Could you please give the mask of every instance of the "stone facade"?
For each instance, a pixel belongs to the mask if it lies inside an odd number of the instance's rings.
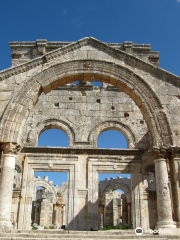
[[[10,43],[12,50],[12,67],[0,72],[0,100],[1,106],[0,110],[1,118],[0,132],[1,150],[0,207],[0,231],[8,231],[12,228],[12,224],[19,229],[29,229],[31,224],[32,203],[34,199],[34,171],[61,171],[68,172],[68,181],[66,207],[66,229],[99,229],[103,221],[102,201],[110,202],[110,197],[106,193],[99,206],[99,188],[98,173],[131,173],[131,186],[124,186],[122,182],[118,184],[131,192],[123,199],[124,207],[121,214],[129,212],[124,218],[127,223],[132,221],[134,227],[165,229],[163,228],[171,228],[178,231],[180,226],[180,179],[179,175],[180,153],[180,107],[180,78],[158,67],[159,63],[159,52],[151,52],[151,45],[136,44],[125,42],[121,44],[103,43],[93,38],[85,38],[75,42],[48,42],[44,39],[33,42]],[[38,136],[48,128],[57,128],[63,130],[69,138],[69,148],[61,148],[37,147]],[[129,145],[127,150],[105,149],[97,149],[97,139],[102,132],[113,128],[123,133]],[[93,86],[92,81],[103,82],[102,87]],[[114,209],[121,204],[118,200],[113,200]],[[57,207],[54,219],[59,224]],[[13,182],[17,186],[16,193],[13,189]],[[78,80],[79,84],[69,84]],[[119,218],[120,213],[116,212]],[[109,191],[113,190],[110,186]]]

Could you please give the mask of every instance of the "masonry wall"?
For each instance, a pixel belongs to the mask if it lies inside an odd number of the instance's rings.
[[[118,124],[118,122],[130,129],[133,133],[136,139],[136,143],[129,143],[129,148],[141,148],[145,149],[151,146],[148,131],[148,127],[146,123],[143,119],[143,116],[139,109],[134,102],[128,95],[111,85],[104,87],[99,87],[91,85],[82,87],[80,84],[69,84],[58,88],[40,96],[39,101],[34,107],[28,117],[23,133],[23,144],[35,146],[37,145],[38,136],[44,129],[42,128],[48,128],[48,124],[56,120],[62,122],[62,129],[64,124],[68,124],[70,126],[70,130],[74,133],[74,136],[68,136],[70,142],[69,147],[81,147],[80,142],[85,143],[87,147],[97,147],[97,143],[92,141],[90,138],[91,131],[97,126],[99,126],[95,132],[101,134],[97,130],[102,126],[99,124],[106,122],[106,126],[103,128],[122,130]],[[47,121],[42,127],[40,123]]]

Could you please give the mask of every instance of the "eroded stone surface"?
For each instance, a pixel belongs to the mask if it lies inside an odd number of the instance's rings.
[[[133,227],[151,228],[180,227],[180,179],[179,175],[180,143],[180,111],[179,88],[180,78],[158,67],[159,63],[159,52],[152,52],[150,45],[136,44],[129,42],[115,44],[111,43],[103,43],[93,38],[85,38],[73,43],[67,42],[48,42],[44,40],[38,40],[34,42],[10,43],[12,50],[12,68],[0,72],[0,105],[1,123],[0,128],[1,154],[0,195],[0,231],[8,231],[12,227],[19,229],[29,229],[31,224],[32,201],[43,199],[49,199],[41,201],[42,214],[39,220],[40,226],[48,226],[51,222],[58,226],[66,225],[67,229],[96,230],[109,223],[117,224],[120,216],[123,223],[133,223]],[[44,181],[45,191],[35,198],[34,189],[36,182],[34,178],[34,171],[68,171],[67,197],[63,199],[57,197],[59,186],[52,187],[50,182]],[[40,132],[50,128],[57,128],[62,130],[69,136],[69,148],[38,148],[37,143]],[[128,150],[97,149],[97,139],[102,132],[109,129],[114,129],[124,133],[128,143]],[[102,172],[121,173],[131,173],[131,180],[109,180],[99,183],[97,174]],[[123,188],[125,195],[116,195],[112,192],[116,188]],[[91,84],[92,81],[103,82],[102,87],[96,87]],[[164,158],[163,163],[159,165],[160,159]],[[77,80],[79,84],[69,84]],[[106,189],[106,193],[102,191],[101,186]],[[36,210],[34,218],[38,218]],[[35,203],[36,208],[41,205]],[[11,159],[11,164],[8,155]]]

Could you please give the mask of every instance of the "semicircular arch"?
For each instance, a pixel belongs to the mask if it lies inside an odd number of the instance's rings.
[[[61,85],[77,80],[83,81],[85,77],[91,81],[99,81],[112,84],[126,93],[134,100],[140,109],[149,128],[152,144],[154,146],[159,147],[160,144],[166,146],[173,145],[173,136],[167,116],[158,97],[146,81],[136,74],[129,68],[110,62],[98,60],[77,60],[75,61],[70,61],[53,65],[48,68],[43,70],[25,82],[16,92],[9,103],[4,113],[1,127],[0,138],[2,142],[12,142],[19,143],[22,136],[22,130],[30,111],[38,100],[38,96],[43,92],[46,93],[55,88]]]
[[[67,123],[61,120],[55,119],[46,119],[42,122],[38,122],[35,127],[31,129],[25,137],[24,141],[23,142],[24,145],[33,146],[37,146],[38,144],[38,139],[41,133],[45,131],[46,130],[54,128],[57,129],[61,130],[68,136],[69,142],[69,147],[71,147],[74,141],[75,136],[73,130],[72,126],[71,126]]]
[[[113,182],[110,181],[110,182],[105,188],[102,193],[103,194],[105,194],[105,192],[114,191],[119,189],[123,191],[124,192],[128,202],[132,201],[131,200],[131,191],[127,185],[121,181],[117,181]]]
[[[42,187],[48,190],[48,192],[55,194],[53,195],[56,196],[56,192],[53,188],[49,183],[42,179],[36,179],[34,182],[34,189],[36,189],[36,187]]]
[[[132,130],[127,126],[124,124],[120,122],[114,121],[107,121],[100,123],[93,128],[92,129],[89,135],[89,141],[92,141],[93,145],[97,147],[97,142],[99,135],[105,131],[110,130],[116,130],[120,132],[124,135],[126,139],[128,144],[128,148],[130,149],[134,148],[137,142],[136,140],[136,136],[134,135]]]

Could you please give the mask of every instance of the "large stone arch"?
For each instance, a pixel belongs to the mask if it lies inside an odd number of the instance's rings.
[[[94,145],[98,146],[97,145],[97,140],[100,134],[104,132],[104,131],[111,130],[116,130],[120,132],[124,135],[126,139],[128,144],[128,148],[132,149],[133,148],[134,148],[137,142],[136,139],[135,135],[134,135],[132,130],[127,126],[124,124],[120,122],[114,121],[105,121],[95,126],[91,131],[89,135],[89,141],[92,141]]]
[[[160,145],[167,146],[173,145],[173,140],[172,133],[168,119],[158,97],[149,85],[143,79],[128,68],[116,64],[111,62],[96,60],[78,60],[61,63],[57,63],[38,73],[34,76],[26,81],[16,92],[9,103],[3,115],[0,136],[1,142],[12,142],[19,143],[21,138],[23,127],[32,108],[38,100],[38,96],[43,92],[46,93],[59,86],[77,80],[84,81],[99,81],[112,84],[126,93],[134,100],[141,111],[148,125],[152,141],[152,145],[160,147]]]
[[[44,130],[55,128],[61,130],[65,133],[67,134],[69,141],[69,147],[71,147],[74,141],[75,137],[73,130],[74,129],[65,122],[61,120],[55,119],[45,119],[44,121],[40,122],[37,123],[36,126],[29,131],[27,136],[25,136],[25,138],[23,142],[24,145],[33,146],[37,146],[38,142],[38,138],[42,132],[46,131]]]

